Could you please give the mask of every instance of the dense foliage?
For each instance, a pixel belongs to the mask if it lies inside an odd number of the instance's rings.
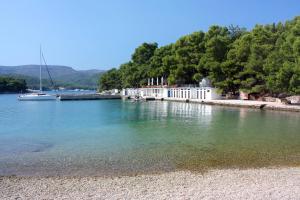
[[[144,43],[135,50],[130,61],[121,65],[118,69],[114,69],[109,71],[100,78],[100,89],[103,90],[114,88],[139,87],[146,84],[148,77],[165,77],[170,85],[175,84],[186,84],[197,83],[204,77],[209,77],[214,85],[224,93],[236,94],[241,91],[276,95],[280,93],[295,94],[300,94],[300,17],[295,17],[293,20],[283,23],[264,25],[257,25],[250,31],[237,27],[231,26],[227,27],[215,26],[210,27],[206,33],[201,31],[190,34],[182,37],[172,44],[160,47],[155,43]]]
[[[27,88],[25,80],[20,79],[16,79],[9,77],[0,77],[0,93],[12,93],[21,92],[25,92]]]

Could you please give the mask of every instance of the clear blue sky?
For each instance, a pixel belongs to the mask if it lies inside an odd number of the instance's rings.
[[[91,68],[104,69],[115,67],[129,60],[132,53],[137,46],[144,42],[157,42],[161,46],[175,41],[181,36],[195,31],[202,30],[206,31],[208,27],[214,24],[227,26],[231,24],[238,25],[250,29],[257,23],[262,24],[288,20],[300,14],[300,0],[294,0],[19,0],[0,0],[0,65],[9,65],[32,64],[39,62],[39,45],[42,44],[46,58],[49,64],[58,64],[71,66],[77,69],[87,69]]]

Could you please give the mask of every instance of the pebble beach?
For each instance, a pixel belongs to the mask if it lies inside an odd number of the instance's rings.
[[[271,168],[249,169],[240,170],[238,169],[228,169],[212,170],[203,174],[186,171],[180,171],[161,174],[115,177],[18,177],[14,176],[0,177],[0,199],[98,199],[281,199],[300,199],[300,168]]]

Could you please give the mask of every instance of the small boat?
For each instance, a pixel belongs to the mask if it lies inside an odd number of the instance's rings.
[[[145,101],[145,99],[144,99],[140,96],[136,96],[130,101],[134,102]]]
[[[42,60],[43,58],[46,68],[47,66],[47,65],[45,61],[44,56],[43,56],[41,48],[40,49],[40,78],[40,87],[38,92],[27,94],[19,95],[18,98],[19,101],[41,101],[52,100],[56,100],[56,95],[52,95],[44,93],[43,94],[42,87]],[[54,85],[50,74],[48,69],[47,67],[47,71],[52,83],[52,85]]]

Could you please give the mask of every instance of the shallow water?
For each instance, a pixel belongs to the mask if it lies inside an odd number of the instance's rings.
[[[162,172],[186,169],[191,170],[205,170],[211,168],[236,168],[282,166],[300,166],[300,113],[264,111],[241,108],[222,107],[189,103],[167,102],[147,102],[133,103],[129,101],[114,100],[92,101],[76,101],[20,102],[16,101],[16,95],[0,95],[0,175],[57,175],[74,176],[125,175],[144,173]]]

